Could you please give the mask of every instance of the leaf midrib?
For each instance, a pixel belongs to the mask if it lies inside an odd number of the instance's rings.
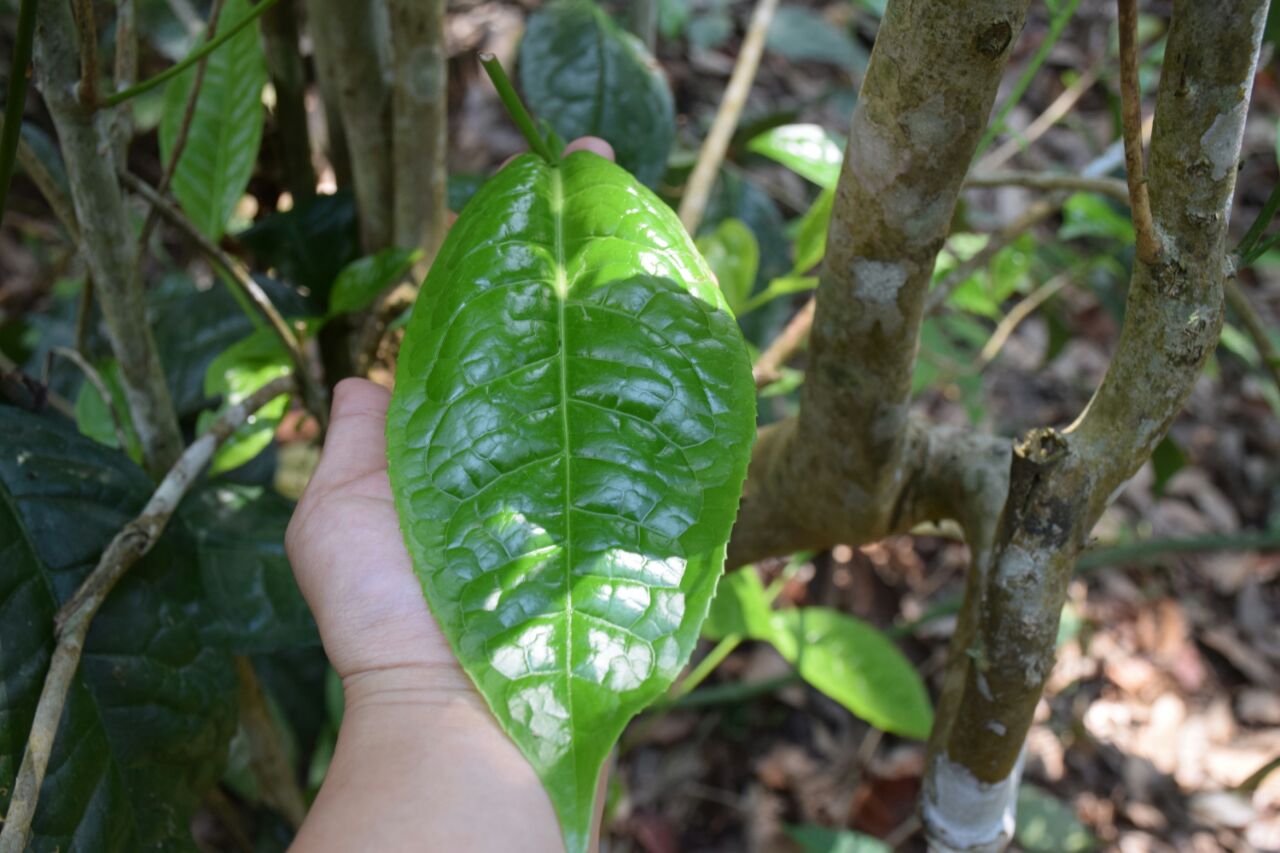
[[[558,164],[551,164],[550,171],[552,193],[551,204],[555,261],[555,279],[553,287],[557,300],[558,322],[559,370],[564,489],[564,542],[565,648],[566,711],[571,730],[574,718],[572,660],[573,649],[572,552],[572,491],[568,380],[568,356],[566,322],[566,309],[568,301],[568,285],[564,241],[564,196],[562,171]],[[576,739],[571,737],[569,754],[573,769],[575,808],[578,801]]]

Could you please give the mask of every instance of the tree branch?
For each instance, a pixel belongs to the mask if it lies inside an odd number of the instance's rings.
[[[145,467],[158,478],[174,463],[182,448],[182,437],[145,312],[144,298],[135,266],[136,244],[116,174],[109,115],[96,115],[85,109],[74,93],[79,71],[75,26],[67,3],[39,3],[36,44],[40,87],[59,136],[82,241],[81,246],[103,310],[109,342],[120,368],[124,391],[143,452]]]
[[[92,0],[73,0],[76,24],[78,32],[81,74],[77,92],[82,105],[87,109],[93,109],[97,106],[99,97],[98,88],[99,65],[98,60],[97,28]]]
[[[264,802],[284,818],[295,832],[301,825],[307,812],[306,801],[284,749],[280,732],[271,714],[263,688],[250,659],[236,655],[235,662],[238,684],[240,723],[248,739],[251,769],[258,784]]]
[[[294,0],[285,0],[263,17],[261,27],[267,63],[276,94],[275,121],[285,185],[296,200],[315,195],[317,180],[313,162],[306,106],[306,73],[300,51],[298,25]]]
[[[26,849],[41,788],[69,690],[77,670],[92,619],[120,579],[156,543],[178,505],[220,445],[260,407],[294,387],[291,377],[280,377],[227,410],[213,425],[184,451],[160,483],[140,514],[116,535],[101,556],[97,566],[54,618],[57,641],[35,712],[31,730],[0,838],[0,853],[19,853]]]
[[[387,0],[391,24],[392,115],[391,144],[393,167],[393,242],[401,248],[421,248],[424,256],[414,269],[424,276],[445,235],[447,210],[447,52],[444,39],[445,0]]]
[[[1161,249],[1153,221],[1143,161],[1141,91],[1139,73],[1139,51],[1137,43],[1137,0],[1118,0],[1118,11],[1122,118],[1126,171],[1138,256],[1146,265],[1155,264],[1159,258]]]
[[[678,213],[681,221],[690,235],[696,235],[722,163],[753,84],[763,52],[767,33],[779,0],[757,0],[747,32],[739,51],[735,66],[715,117],[684,190]]]
[[[393,245],[393,201],[394,197],[391,131],[391,93],[387,84],[387,48],[390,39],[386,17],[386,7],[371,0],[308,0],[308,15],[317,63],[335,84],[342,124],[350,151],[352,174],[363,248],[368,253]]]
[[[971,589],[978,625],[968,636],[958,628],[951,650],[950,694],[945,692],[926,782],[924,814],[934,843],[952,850],[986,850],[1002,844],[1014,793],[1011,784],[1035,706],[1053,663],[1054,639],[1071,569],[1104,507],[1152,453],[1187,398],[1218,336],[1223,316],[1223,284],[1228,268],[1226,231],[1246,113],[1267,10],[1267,0],[1243,0],[1228,11],[1213,4],[1176,0],[1157,105],[1151,153],[1150,196],[1153,227],[1162,235],[1161,257],[1154,265],[1139,258],[1135,264],[1123,329],[1108,372],[1084,413],[1066,431],[1036,430],[1018,446],[1011,469],[1009,493],[995,544],[987,554],[975,551],[979,589]]]
[[[158,194],[154,188],[134,175],[126,172],[121,175],[123,182],[183,233],[213,264],[222,269],[233,285],[243,292],[277,335],[293,362],[297,381],[302,393],[305,408],[316,418],[323,432],[327,427],[327,406],[324,392],[320,389],[312,373],[310,362],[302,345],[290,324],[278,311],[247,268],[229,255],[211,241],[171,202]]]
[[[1097,193],[1128,204],[1129,200],[1128,188],[1124,182],[1110,178],[1094,178],[1071,174],[1008,171],[1004,172],[989,172],[971,175],[965,182],[966,188],[983,188],[1007,186],[1017,186],[1041,190]]]

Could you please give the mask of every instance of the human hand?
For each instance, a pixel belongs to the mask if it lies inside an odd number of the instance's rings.
[[[319,464],[296,509],[286,537],[287,552],[300,588],[316,619],[326,653],[343,682],[345,706],[342,728],[330,771],[295,844],[299,850],[563,850],[558,821],[534,771],[501,729],[466,676],[428,608],[403,540],[387,474],[385,424],[390,392],[367,380],[347,379],[336,386],[328,434]],[[609,143],[589,137],[573,141],[565,151],[587,150],[614,159]]]

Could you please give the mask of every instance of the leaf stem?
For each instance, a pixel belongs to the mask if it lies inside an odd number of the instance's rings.
[[[261,0],[245,17],[193,51],[180,62],[157,74],[135,85],[111,95],[103,100],[104,106],[115,106],[148,91],[182,73],[232,38],[279,2],[279,0]]]
[[[1276,183],[1251,226],[1242,239],[1237,247],[1236,252],[1246,265],[1252,263],[1262,253],[1256,251],[1264,233],[1280,206],[1280,183]]]
[[[506,110],[528,143],[531,149],[550,164],[554,165],[557,161],[546,141],[537,130],[533,119],[517,93],[511,81],[495,55],[489,52],[480,52],[479,58],[484,69],[489,76]]]
[[[7,92],[3,129],[0,133],[0,213],[3,212],[18,150],[26,95],[29,81],[28,71],[31,61],[36,15],[37,0],[22,0],[20,8]]]

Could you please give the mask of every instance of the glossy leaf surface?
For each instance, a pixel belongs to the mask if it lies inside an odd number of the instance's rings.
[[[246,27],[207,57],[207,66],[188,135],[172,180],[173,192],[185,213],[207,236],[216,241],[222,236],[236,205],[247,186],[255,165],[263,133],[264,109],[260,97],[268,76],[256,23]],[[187,102],[197,74],[194,67],[175,78],[167,85],[160,129],[160,141],[163,161],[169,162],[184,116]],[[228,29],[253,11],[249,0],[228,0],[218,20],[218,31]]]
[[[748,143],[748,150],[770,158],[825,189],[834,189],[837,184],[843,158],[843,145],[837,137],[816,124],[794,124],[775,127],[752,138]]]
[[[675,135],[674,102],[665,77],[641,42],[620,27],[592,0],[553,0],[531,17],[520,49],[519,79],[532,112],[548,122],[565,141],[589,134],[609,140],[617,155],[617,162],[650,187],[661,178]]]
[[[235,680],[228,654],[204,642],[200,587],[190,540],[172,528],[121,581],[96,616],[68,696],[33,825],[32,850],[121,851],[191,849],[190,818],[204,793],[216,780],[235,721]],[[0,813],[4,813],[53,647],[53,617],[95,564],[107,543],[142,507],[155,484],[129,459],[79,434],[67,423],[0,406],[0,721]]]
[[[494,714],[540,775],[557,810],[570,851],[586,850],[600,766],[629,719],[666,690],[690,655],[722,568],[754,431],[754,391],[746,348],[709,270],[670,209],[623,170],[593,154],[579,151],[553,167],[529,154],[515,160],[483,187],[451,230],[422,290],[406,332],[387,427],[391,481],[406,541],[432,611]]]

